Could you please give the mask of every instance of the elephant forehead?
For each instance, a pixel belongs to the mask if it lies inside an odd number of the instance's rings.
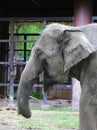
[[[45,55],[46,53],[47,57],[55,57],[59,55],[60,55],[61,52],[60,51],[58,48],[51,48],[46,50],[45,51]]]
[[[43,46],[41,46],[41,50],[48,56],[46,57],[56,56],[54,55],[59,55],[61,53],[61,49],[59,45],[57,44],[53,44],[55,43],[49,44],[50,43],[46,44]]]

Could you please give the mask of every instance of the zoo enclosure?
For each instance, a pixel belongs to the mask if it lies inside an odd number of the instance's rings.
[[[26,53],[27,51],[31,51],[32,50],[27,50],[26,45],[27,47],[27,42],[32,42],[32,40],[27,40],[27,36],[39,36],[39,34],[38,33],[34,34],[14,34],[14,23],[19,22],[42,22],[43,26],[43,29],[47,23],[50,22],[72,22],[73,24],[73,17],[48,17],[46,18],[0,18],[0,22],[8,22],[9,24],[9,37],[7,40],[6,38],[0,39],[0,44],[4,44],[7,43],[8,45],[7,54],[8,58],[7,56],[7,61],[0,61],[0,67],[1,65],[5,66],[6,72],[5,71],[6,75],[6,81],[2,82],[0,82],[0,87],[2,87],[2,86],[7,88],[8,89],[9,87],[9,96],[10,102],[13,102],[14,92],[14,88],[18,86],[18,82],[19,81],[15,82],[14,75],[14,68],[16,67],[18,68],[22,66],[24,69],[24,67],[26,64]],[[17,61],[14,59],[14,55],[16,51],[23,51],[24,53],[24,57],[23,61]],[[24,49],[22,50],[15,49],[15,42],[23,42],[24,46]],[[17,40],[16,41],[15,36],[24,36],[24,40]],[[96,21],[97,19],[97,17],[93,17],[93,21]]]

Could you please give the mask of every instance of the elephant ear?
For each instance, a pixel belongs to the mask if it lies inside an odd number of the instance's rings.
[[[96,47],[95,49],[94,45],[92,45],[86,37],[84,33],[82,31],[78,30],[65,30],[60,39],[61,39],[61,42],[63,47],[64,63],[64,72],[68,70],[70,68],[75,65],[82,60],[86,58],[92,53],[96,51]]]

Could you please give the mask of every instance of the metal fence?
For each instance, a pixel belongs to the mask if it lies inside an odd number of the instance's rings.
[[[38,32],[37,34],[14,34],[14,23],[17,22],[42,22],[43,26],[43,29],[47,23],[50,22],[72,22],[73,24],[73,17],[44,17],[42,18],[0,18],[0,22],[9,22],[9,30],[10,34],[9,35],[9,39],[6,39],[0,40],[0,43],[7,43],[9,44],[8,57],[8,61],[0,61],[0,65],[7,65],[8,75],[7,75],[9,79],[9,81],[4,82],[6,83],[1,82],[3,83],[0,83],[0,87],[1,86],[9,87],[9,98],[11,102],[13,102],[14,88],[15,87],[19,86],[18,85],[18,82],[15,83],[14,78],[14,67],[16,66],[20,67],[18,66],[23,66],[23,68],[26,64],[26,52],[31,50],[27,50],[26,45],[27,42],[32,42],[32,40],[27,40],[27,37],[28,35],[31,36],[29,35],[34,36],[39,36]],[[14,57],[15,51],[23,51],[24,53],[24,61],[18,61],[14,60]],[[15,50],[14,46],[15,42],[23,42],[24,46],[24,49],[22,50]],[[22,40],[17,40],[13,38],[16,36],[24,36],[24,40],[20,41]],[[97,19],[97,17],[93,17],[93,21],[96,21]]]

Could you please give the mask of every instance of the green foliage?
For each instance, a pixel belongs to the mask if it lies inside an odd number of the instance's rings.
[[[17,92],[14,92],[14,99],[17,99]]]
[[[42,29],[42,23],[38,22],[33,22],[35,23],[24,23],[16,24],[14,29],[14,33],[23,34],[40,34]],[[28,50],[32,50],[33,46],[34,46],[35,42],[38,38],[38,36],[30,36],[32,35],[26,37],[28,38],[25,40],[32,40],[32,42],[27,42],[26,45],[26,49]],[[24,50],[24,43],[22,42],[18,42],[17,45],[17,49]],[[24,57],[24,52],[23,51],[19,51],[18,53],[19,55],[19,59],[23,59]],[[15,36],[15,39],[22,40],[24,40],[24,36]],[[27,60],[28,60],[30,55],[30,51],[27,51],[26,54]]]
[[[30,96],[34,97],[38,99],[42,99],[43,97],[43,95],[41,93],[32,91],[31,93],[30,91]],[[17,99],[17,92],[14,92],[14,99]]]
[[[19,31],[17,32],[21,33],[25,33],[23,34],[30,33],[40,33],[42,29],[42,23],[38,22],[33,22],[35,23],[22,23],[16,26],[19,27]],[[15,28],[15,34],[17,29],[18,28]]]
[[[38,99],[42,99],[43,97],[41,93],[32,91],[30,94],[30,96],[34,97]]]

